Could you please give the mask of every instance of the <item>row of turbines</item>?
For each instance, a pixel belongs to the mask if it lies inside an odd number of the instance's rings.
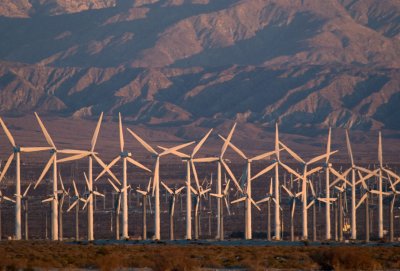
[[[343,170],[336,170],[329,160],[338,150],[331,150],[331,129],[329,129],[326,147],[326,152],[306,161],[279,139],[278,123],[275,129],[274,149],[251,158],[231,142],[237,124],[234,124],[227,136],[218,135],[223,143],[218,156],[198,157],[198,153],[214,129],[211,129],[197,143],[193,141],[168,148],[161,146],[153,147],[128,127],[127,132],[147,151],[152,155],[154,166],[150,169],[132,157],[131,153],[125,148],[124,132],[121,115],[119,115],[119,139],[120,151],[110,163],[106,164],[95,150],[103,117],[101,113],[93,134],[90,146],[86,150],[58,149],[39,116],[34,113],[48,146],[42,147],[29,147],[19,146],[4,122],[0,117],[0,123],[12,147],[12,151],[0,173],[0,182],[4,179],[13,160],[15,160],[15,194],[13,198],[0,194],[1,199],[15,202],[15,239],[21,239],[21,205],[31,186],[21,193],[21,153],[49,151],[50,156],[43,170],[33,186],[35,190],[52,168],[52,194],[42,202],[51,202],[51,240],[59,240],[60,221],[59,216],[65,196],[69,194],[65,188],[58,170],[59,164],[86,159],[88,163],[88,169],[84,172],[86,191],[83,196],[79,193],[74,180],[72,184],[74,193],[73,200],[67,211],[71,210],[75,207],[78,214],[80,201],[87,212],[87,240],[94,240],[93,220],[94,216],[94,197],[103,195],[94,189],[93,183],[108,174],[107,180],[118,195],[116,211],[121,217],[121,225],[116,224],[123,239],[128,239],[128,190],[132,188],[127,176],[128,164],[150,173],[151,177],[145,189],[135,189],[143,198],[143,238],[146,239],[146,205],[150,197],[154,199],[154,240],[161,240],[160,197],[160,183],[171,196],[170,217],[170,238],[174,239],[173,221],[176,197],[185,191],[186,195],[186,240],[198,239],[198,218],[200,202],[204,196],[217,198],[217,239],[224,240],[224,205],[244,203],[245,211],[244,220],[244,237],[248,240],[253,238],[252,228],[252,212],[254,208],[260,210],[260,204],[268,202],[268,211],[272,203],[274,207],[274,233],[276,241],[282,239],[282,223],[281,190],[285,191],[290,199],[291,237],[293,241],[293,227],[296,202],[301,203],[302,239],[309,240],[308,214],[309,209],[319,203],[325,205],[325,240],[332,240],[331,207],[339,201],[339,208],[343,207],[343,193],[350,191],[350,227],[351,239],[357,240],[357,209],[364,203],[367,211],[369,198],[374,194],[378,199],[378,238],[384,238],[383,219],[383,196],[391,196],[390,212],[391,240],[393,240],[393,212],[396,195],[400,193],[396,188],[400,180],[400,176],[383,164],[381,132],[379,133],[378,150],[379,165],[374,170],[355,164],[348,131],[346,131],[347,150],[350,160],[350,168]],[[160,180],[160,165],[162,158],[168,155],[173,155],[182,159],[185,164],[186,174],[184,187],[170,187]],[[217,163],[216,190],[212,191],[213,187],[200,182],[196,167],[198,163]],[[228,160],[224,156],[229,147],[247,163],[241,181],[236,178],[228,164]],[[252,195],[252,182],[268,174],[272,176],[270,183],[265,185],[269,189],[266,197],[256,201]],[[324,193],[315,193],[312,176],[323,171],[325,175],[325,186]],[[291,183],[298,182],[298,191],[283,184],[279,174],[281,170],[293,176]],[[300,172],[281,160],[282,152],[294,159],[301,168]],[[268,163],[260,172],[252,174],[252,164],[255,160]],[[229,187],[232,182],[240,196],[229,202]],[[117,178],[113,171],[113,167],[122,163],[122,182]],[[103,170],[94,179],[93,166],[95,161]],[[384,191],[383,181],[390,183],[390,191]],[[183,150],[193,144],[193,150],[187,153]],[[193,238],[192,216],[194,212],[195,227]],[[376,182],[371,189],[371,178]],[[361,196],[357,197],[357,191],[361,191]],[[223,174],[229,177],[223,181]],[[58,157],[61,153],[65,157]],[[60,182],[61,188],[57,187]]]

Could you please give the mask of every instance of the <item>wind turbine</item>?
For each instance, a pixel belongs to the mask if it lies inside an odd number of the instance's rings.
[[[24,207],[24,212],[25,226],[24,224],[25,230],[25,240],[28,240],[28,199],[27,194],[32,184],[31,182],[27,187],[22,196],[20,196],[21,198],[21,202]],[[14,196],[17,197],[17,195]]]
[[[93,190],[93,157],[97,163],[103,168],[103,175],[106,171],[117,183],[120,183],[116,177],[100,158],[98,157],[96,151],[95,153],[95,148],[100,130],[101,125],[103,117],[103,113],[101,113],[92,137],[91,144],[90,148],[86,151],[82,151],[74,155],[58,160],[58,163],[63,163],[65,162],[78,160],[88,158],[88,189]],[[91,197],[88,203],[88,240],[90,241],[94,240],[94,234],[92,224],[93,226],[93,197]]]
[[[388,175],[388,179],[390,183],[390,187],[392,191],[392,199],[391,199],[389,215],[390,221],[389,223],[390,227],[390,242],[393,242],[394,240],[394,204],[396,200],[396,196],[400,194],[400,190],[399,192],[396,188],[396,186],[400,181],[400,177],[393,183],[391,179],[391,175],[389,173]]]
[[[315,157],[311,159],[307,162],[305,161],[292,150],[280,141],[280,145],[297,161],[303,165],[303,171],[302,176],[288,166],[281,162],[280,163],[283,167],[298,178],[301,182],[302,190],[301,188],[302,198],[302,205],[303,209],[302,214],[303,234],[302,238],[307,241],[308,237],[308,216],[307,212],[308,208],[307,197],[307,189],[308,177],[318,171],[322,169],[322,167],[318,166],[308,171],[309,166],[324,159],[329,155],[336,153],[337,151],[326,153]]]
[[[58,231],[58,194],[57,181],[58,177],[57,170],[57,161],[58,163],[57,155],[58,153],[67,154],[72,154],[81,155],[88,152],[77,150],[65,149],[59,151],[55,145],[47,130],[36,112],[35,111],[35,115],[40,126],[43,134],[47,142],[50,146],[50,152],[51,156],[41,174],[34,187],[35,189],[40,183],[52,165],[53,167],[53,194],[51,202],[51,206],[52,210],[51,214],[52,226],[52,240],[58,240],[59,236]]]
[[[290,210],[290,214],[291,232],[291,241],[294,241],[294,218],[296,203],[298,200],[298,198],[301,194],[301,192],[296,193],[288,189],[286,186],[282,185],[282,188],[286,191],[289,196]]]
[[[218,198],[221,202],[222,200],[224,201],[229,215],[230,215],[230,211],[229,204],[227,198],[229,194],[229,190],[230,180],[227,181],[225,188],[222,193],[210,193],[210,196]],[[221,207],[221,216],[219,216],[220,226],[218,234],[220,240],[223,240],[224,238],[223,216],[223,210]]]
[[[383,192],[383,172],[385,172],[383,164],[382,138],[381,131],[379,131],[378,148],[378,153],[379,169],[378,167],[379,173],[379,177],[378,190],[371,190],[371,194],[372,193],[378,194],[378,234],[381,239],[384,237],[383,234],[383,195],[388,195],[387,192]]]
[[[65,190],[65,189],[61,175],[62,174],[59,174],[59,178],[61,187],[61,190],[59,190],[59,195],[58,199],[59,203],[59,240],[62,241],[63,239],[63,206],[65,198],[65,196],[69,196],[69,191]]]
[[[145,240],[147,239],[147,225],[146,221],[147,215],[147,198],[150,193],[151,183],[151,179],[150,177],[147,187],[148,188],[144,191],[139,188],[135,190],[142,195],[142,199],[143,215],[142,227],[143,235],[142,239]]]
[[[68,212],[73,209],[76,205],[75,222],[75,232],[76,236],[75,239],[76,241],[79,240],[79,202],[81,201],[85,203],[85,199],[81,197],[78,191],[74,179],[73,181],[74,195],[72,198],[73,198],[73,202],[69,207],[67,211]]]
[[[225,170],[231,178],[239,191],[243,193],[243,191],[237,181],[231,170],[224,160],[223,157],[232,138],[236,126],[236,122],[231,129],[221,149],[219,157],[213,158],[209,158],[209,162],[215,161],[218,162],[217,183],[217,193],[213,195],[222,195],[222,166]],[[217,224],[217,234],[218,232],[217,238],[223,240],[224,236],[223,235],[224,230],[223,229],[223,214],[222,203],[223,197],[218,197],[217,206],[218,219]],[[225,204],[227,205],[228,211],[230,214],[228,202],[226,200]]]
[[[317,201],[321,203],[324,203],[330,210],[330,207],[331,203],[336,201],[336,198],[324,197],[319,197],[317,196],[313,185],[312,180],[308,180],[311,190],[311,196],[309,199],[308,208],[313,207],[313,241],[317,241],[316,224],[316,211],[315,206]]]
[[[271,238],[271,201],[275,201],[275,200],[273,196],[273,178],[271,178],[269,191],[266,195],[266,197],[256,202],[259,205],[261,203],[267,202],[267,238],[270,242]]]
[[[376,173],[378,173],[379,169],[372,171],[366,169],[355,165],[350,140],[349,133],[346,129],[346,142],[349,158],[350,156],[351,168],[342,175],[338,175],[331,169],[332,173],[333,173],[340,179],[346,182],[351,188],[351,224],[351,239],[357,239],[356,216],[356,190],[357,186],[356,177],[356,170],[367,173],[369,177],[365,179],[367,179],[372,176],[380,176]],[[351,183],[345,178],[350,170],[352,174],[351,179]]]
[[[193,189],[195,188],[191,187],[192,193],[196,196],[194,197],[195,215],[195,240],[198,240],[199,238],[199,210],[201,198],[205,196],[205,194],[209,192],[212,189],[210,188],[203,189],[202,186],[199,186],[198,189]]]
[[[201,139],[192,151],[191,155],[187,155],[177,151],[170,152],[173,154],[183,159],[184,162],[186,162],[186,190],[187,194],[186,199],[186,239],[191,240],[192,238],[192,210],[191,193],[192,189],[191,182],[191,167],[195,178],[197,189],[200,187],[198,176],[195,166],[195,162],[210,162],[208,158],[194,158],[197,153],[200,149],[211,133],[213,129],[210,129],[208,133]],[[167,150],[167,148],[161,147],[162,150]],[[213,160],[216,158],[212,157],[210,158]]]
[[[153,185],[152,189],[153,197],[155,194],[155,236],[154,236],[156,240],[160,240],[160,212],[159,177],[159,172],[160,158],[175,151],[177,151],[188,146],[193,144],[195,142],[191,142],[183,144],[164,150],[160,153],[156,151],[145,141],[131,130],[132,129],[127,128],[128,132],[149,152],[155,156],[155,161],[153,181]]]
[[[126,187],[122,188],[118,188],[108,177],[108,181],[112,186],[118,195],[115,203],[114,204],[115,222],[115,228],[116,240],[119,240],[120,230],[120,218],[121,200],[121,196],[124,192],[124,190],[126,190],[130,188],[130,185]]]
[[[276,150],[272,151],[261,154],[251,158],[245,155],[243,151],[242,151],[232,143],[228,142],[229,146],[240,156],[247,162],[245,171],[246,173],[246,190],[242,199],[238,201],[235,201],[235,203],[245,201],[245,239],[252,239],[252,221],[251,217],[252,217],[251,207],[252,203],[258,210],[259,208],[251,197],[252,187],[251,166],[252,162],[264,159],[276,153]],[[227,140],[219,134],[219,136],[225,143]],[[255,176],[260,176],[260,173]],[[263,174],[265,173],[267,172],[263,172]]]
[[[4,177],[7,172],[9,167],[14,159],[15,157],[16,167],[16,182],[15,193],[16,197],[15,210],[15,239],[20,241],[22,236],[21,231],[21,174],[20,169],[21,161],[20,154],[23,153],[36,152],[49,150],[52,148],[44,147],[22,147],[17,145],[12,135],[7,127],[0,117],[0,123],[8,139],[12,146],[12,152],[7,161],[0,175],[0,183]]]
[[[0,239],[1,241],[2,231],[2,203],[3,205],[4,201],[7,201],[15,203],[15,200],[12,199],[4,195],[3,194],[2,190],[0,190]]]
[[[161,181],[162,186],[163,186],[170,195],[169,211],[170,219],[170,240],[175,240],[174,235],[174,213],[176,198],[181,192],[185,187],[184,186],[178,189],[174,188],[172,189],[168,187],[165,183]]]

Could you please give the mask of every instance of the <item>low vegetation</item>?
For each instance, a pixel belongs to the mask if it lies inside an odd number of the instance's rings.
[[[147,267],[153,270],[197,270],[201,268],[224,267],[231,268],[238,267],[250,270],[265,270],[266,268],[297,269],[348,270],[400,269],[400,247],[388,247],[338,246],[334,247],[324,246],[319,247],[313,246],[241,246],[191,245],[173,245],[160,243],[156,244],[115,245],[71,244],[55,242],[33,242],[20,241],[16,242],[0,242],[0,269],[7,270],[42,268],[46,269],[53,268],[85,268],[105,270],[112,270],[125,267]]]

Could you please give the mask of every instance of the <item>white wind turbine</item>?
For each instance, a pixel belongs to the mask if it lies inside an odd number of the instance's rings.
[[[107,172],[116,182],[120,183],[116,177],[100,158],[98,157],[95,151],[94,152],[97,141],[103,117],[103,113],[101,113],[92,137],[91,143],[91,147],[86,151],[82,151],[79,153],[59,160],[56,162],[61,163],[88,158],[88,177],[89,189],[93,189],[93,157],[97,163],[103,168],[103,172]],[[90,198],[90,200],[88,203],[88,240],[90,241],[94,240],[93,223],[92,218],[93,220],[93,198]]]
[[[143,211],[142,228],[143,236],[142,234],[142,239],[145,240],[147,239],[147,221],[146,223],[147,217],[147,202],[148,196],[150,193],[151,183],[151,179],[150,177],[147,187],[148,188],[144,191],[139,188],[135,190],[142,195],[142,207]]]
[[[78,191],[74,180],[73,179],[74,196],[72,197],[73,201],[73,202],[69,207],[67,211],[68,212],[74,208],[76,206],[75,212],[76,210],[75,217],[75,236],[76,234],[75,240],[79,240],[79,202],[81,201],[85,203],[85,199],[81,197]]]
[[[35,115],[47,142],[51,146],[50,149],[51,156],[41,174],[35,185],[35,189],[40,183],[52,165],[53,167],[53,194],[51,202],[51,206],[52,210],[51,214],[52,236],[52,240],[58,240],[59,236],[58,231],[58,196],[57,181],[58,177],[57,168],[57,161],[58,163],[57,155],[58,153],[67,154],[71,154],[80,155],[88,153],[84,151],[67,149],[59,150],[55,145],[47,130],[36,112],[35,111]]]
[[[4,201],[7,201],[15,203],[15,200],[12,199],[4,195],[1,189],[0,190],[0,241],[2,238],[1,239],[2,233],[2,209]]]
[[[15,157],[16,163],[16,187],[15,193],[16,197],[15,212],[15,236],[16,240],[20,240],[22,235],[21,232],[21,173],[20,169],[21,161],[20,154],[23,153],[35,152],[49,150],[52,148],[46,147],[22,147],[17,145],[12,135],[5,124],[0,117],[0,123],[8,139],[12,146],[12,152],[7,161],[0,175],[0,183],[4,177],[7,172],[9,167],[14,159]]]
[[[212,158],[208,158],[208,162],[218,161],[217,184],[217,193],[213,195],[223,195],[226,193],[222,193],[222,166],[230,177],[240,192],[243,193],[243,191],[229,167],[225,162],[223,157],[232,138],[234,131],[236,127],[236,122],[231,129],[221,149],[219,157]],[[216,197],[218,198],[217,205],[217,211],[218,215],[217,230],[218,233],[217,238],[223,240],[224,236],[223,235],[224,230],[223,229],[223,203],[222,205],[223,198],[225,199],[225,203],[228,209],[229,214],[230,213],[229,206],[228,202],[226,201],[226,197]],[[227,185],[229,187],[229,181]]]
[[[269,191],[266,195],[266,197],[256,202],[259,205],[261,203],[267,202],[267,238],[270,242],[271,238],[271,201],[274,201],[275,203],[275,200],[273,196],[273,178],[271,178],[270,184]]]
[[[194,158],[197,153],[200,149],[211,133],[213,129],[210,129],[208,133],[202,138],[192,151],[191,155],[187,155],[182,153],[178,151],[172,151],[171,153],[181,158],[183,158],[186,163],[186,194],[187,192],[186,201],[186,239],[191,240],[192,238],[192,210],[191,193],[192,189],[191,180],[191,168],[195,179],[197,190],[200,186],[198,176],[195,166],[195,162],[210,162],[210,159],[214,161],[215,159],[214,157],[208,158]],[[161,147],[162,150],[167,150],[167,148]]]
[[[382,138],[381,131],[379,131],[378,148],[378,153],[379,169],[378,167],[379,173],[379,177],[378,190],[376,191],[374,190],[370,192],[378,194],[378,232],[379,238],[383,238],[384,233],[383,232],[383,195],[389,195],[392,193],[386,194],[388,193],[383,191],[383,173],[385,172],[383,164]]]
[[[289,196],[290,210],[290,214],[291,232],[291,241],[294,241],[294,218],[296,203],[298,201],[298,197],[301,196],[301,192],[295,193],[294,191],[290,191],[286,186],[282,185],[282,188],[286,191]]]
[[[296,176],[301,183],[302,189],[301,188],[302,202],[302,214],[303,234],[302,238],[307,241],[308,237],[308,216],[307,211],[309,207],[307,200],[307,189],[308,177],[318,171],[322,169],[322,167],[318,166],[310,170],[307,168],[311,165],[320,161],[321,160],[326,159],[326,157],[333,154],[337,152],[337,150],[332,152],[326,153],[315,157],[311,159],[307,162],[305,161],[292,150],[280,141],[280,145],[297,161],[303,165],[303,172],[301,175],[289,167],[285,164],[281,162],[280,163],[283,167],[291,173]]]
[[[105,167],[105,168],[98,176],[95,180],[97,181],[105,172],[109,172],[111,168],[119,161],[122,159],[123,164],[123,168],[122,191],[123,189],[121,201],[122,209],[122,238],[125,239],[129,238],[128,229],[128,204],[127,191],[126,187],[128,186],[127,181],[127,161],[133,165],[146,171],[151,172],[151,170],[132,158],[132,153],[126,150],[125,149],[125,143],[124,139],[122,121],[121,115],[119,112],[119,135],[120,149],[120,153],[117,157],[112,160],[110,164]],[[119,183],[119,182],[115,177],[114,179]]]
[[[236,200],[235,203],[245,201],[245,239],[252,239],[252,221],[251,217],[252,217],[251,207],[252,203],[258,210],[259,208],[252,198],[251,194],[252,190],[252,180],[256,178],[251,178],[251,165],[253,161],[258,161],[266,158],[276,153],[276,150],[272,151],[261,154],[251,158],[245,155],[243,151],[238,148],[232,143],[228,142],[229,146],[240,156],[246,161],[246,189],[244,193],[244,197],[238,200]],[[258,177],[267,172],[263,171],[262,170],[262,174],[255,175]],[[225,138],[219,135],[222,140],[227,141]]]
[[[210,193],[210,196],[218,198],[221,202],[224,201],[228,212],[228,215],[230,215],[230,210],[228,201],[229,191],[230,180],[227,181],[225,188],[222,192],[223,193]],[[221,205],[221,212],[219,217],[220,225],[219,231],[218,234],[220,240],[223,240],[224,238],[224,232],[223,213],[223,209]]]
[[[202,197],[205,197],[205,194],[209,192],[212,189],[210,188],[203,189],[203,188],[204,187],[200,186],[196,189],[195,190],[192,186],[191,188],[192,192],[195,196],[195,200],[194,204],[195,208],[195,239],[198,240],[199,238],[199,212],[200,202]]]
[[[185,187],[183,186],[177,189],[175,188],[172,189],[168,187],[165,183],[161,181],[162,186],[163,186],[170,195],[169,211],[170,219],[170,240],[175,240],[174,235],[174,216],[175,204],[177,196],[178,196]]]
[[[122,188],[118,188],[113,182],[113,181],[108,178],[108,181],[112,186],[116,192],[118,196],[117,197],[116,203],[114,204],[115,222],[115,229],[116,239],[119,240],[120,230],[120,218],[121,200],[121,195],[125,192],[124,191],[129,189],[130,188],[130,184],[126,187]]]
[[[360,171],[364,173],[368,174],[366,180],[372,176],[379,176],[378,173],[379,169],[372,171],[366,169],[355,165],[350,140],[349,133],[346,129],[346,142],[349,158],[350,156],[351,168],[347,171],[342,174],[335,174],[339,179],[347,183],[351,188],[351,225],[351,239],[355,240],[357,238],[356,215],[356,189],[359,182],[356,182],[356,170]],[[351,178],[351,183],[346,179],[347,175],[351,170],[352,175]],[[332,167],[330,172],[334,173],[336,172],[332,171]],[[335,184],[331,184],[331,186],[333,185]]]
[[[159,153],[152,148],[149,144],[131,130],[132,129],[126,128],[129,132],[148,152],[152,153],[155,157],[155,164],[153,174],[154,174],[153,178],[153,182],[152,193],[155,198],[155,234],[154,238],[157,240],[160,240],[160,198],[159,181],[160,183],[159,176],[159,172],[160,158],[175,151],[177,151],[188,146],[193,144],[194,142],[185,143],[171,148],[166,149]]]

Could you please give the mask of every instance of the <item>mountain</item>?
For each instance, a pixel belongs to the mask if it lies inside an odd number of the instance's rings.
[[[396,0],[375,1],[367,0],[140,0],[133,1],[101,0],[70,1],[48,0],[3,0],[0,6],[0,113],[9,116],[29,114],[34,111],[71,118],[93,118],[104,110],[109,116],[121,111],[128,122],[152,126],[175,127],[189,124],[206,127],[233,120],[254,124],[263,129],[279,119],[283,128],[292,132],[307,132],[329,126],[350,127],[364,130],[385,129],[399,130],[400,74],[400,2]]]

